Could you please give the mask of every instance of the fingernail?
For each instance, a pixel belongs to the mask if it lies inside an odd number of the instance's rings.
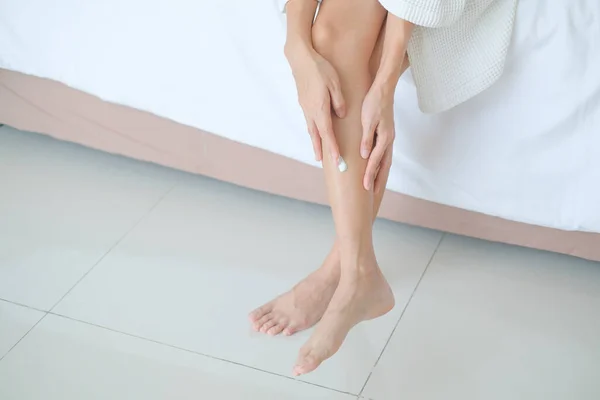
[[[369,155],[369,152],[367,148],[363,147],[362,149],[361,147],[361,155],[363,159],[367,159]]]
[[[348,168],[346,163],[342,157],[340,155],[338,163],[338,168],[340,172],[345,172],[347,169]]]

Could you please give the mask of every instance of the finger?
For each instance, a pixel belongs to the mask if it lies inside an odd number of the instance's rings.
[[[363,159],[368,159],[371,152],[373,148],[373,142],[375,134],[376,125],[371,117],[367,119],[363,119],[362,122],[363,131],[361,145],[360,154]]]
[[[376,177],[374,183],[374,192],[379,193],[386,189],[386,185],[389,175],[392,163],[393,153],[393,147],[389,146],[385,152],[381,162],[378,169]]]
[[[369,157],[365,173],[364,181],[363,183],[366,190],[370,190],[373,186],[374,181],[377,174],[377,170],[379,167],[383,158],[386,148],[386,144],[384,140],[379,140]]]
[[[331,98],[332,106],[336,114],[340,118],[344,118],[346,114],[346,107],[345,100],[342,93],[340,84],[337,78],[332,81],[329,87],[330,96]]]
[[[320,123],[317,123],[317,127],[321,138],[325,143],[328,150],[330,154],[331,158],[335,165],[337,165],[340,157],[339,150],[333,129],[332,124],[331,117],[331,113],[325,113],[321,119]]]
[[[312,120],[307,120],[307,124],[312,143],[316,161],[322,161],[322,145],[321,138],[315,124]]]

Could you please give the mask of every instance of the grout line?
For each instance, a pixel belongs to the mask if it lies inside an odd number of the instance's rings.
[[[445,231],[441,236],[428,262],[406,304],[401,314],[389,336],[386,342],[370,372],[364,384],[359,393],[359,396],[361,396],[369,381],[374,371],[382,357],[386,349],[394,334],[398,327],[401,320],[409,306],[416,292],[419,287],[422,280],[426,273],[438,250],[443,240],[446,236]]]
[[[48,314],[48,312],[45,312],[43,316],[23,335],[6,353],[0,357],[0,362],[29,334]]]
[[[166,346],[178,350],[208,358],[214,360],[236,365],[239,366],[290,380],[297,382],[348,395],[357,396],[356,394],[348,392],[305,381],[281,374],[244,364],[230,360],[221,358],[197,351],[188,349],[156,340],[121,331],[97,324],[53,312],[47,312],[51,315],[92,326],[105,330],[159,345]]]
[[[0,298],[0,302],[1,301],[11,304],[26,308],[40,312],[44,313],[44,314],[48,312],[48,310],[39,309],[35,307],[24,304],[6,299],[2,298]]]
[[[139,225],[164,199],[167,195],[171,193],[178,183],[174,183],[172,187],[165,192],[150,209],[133,224],[131,228],[126,231],[92,266],[89,270],[85,272],[69,290],[52,306],[48,312],[52,312],[56,306],[62,302],[64,298],[70,294],[76,286],[86,278],[95,268],[99,264]]]

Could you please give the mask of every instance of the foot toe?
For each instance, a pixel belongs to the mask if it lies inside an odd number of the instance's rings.
[[[251,322],[256,322],[265,315],[272,311],[272,307],[271,303],[268,303],[254,310],[249,314],[249,318]]]
[[[319,357],[315,353],[313,348],[302,348],[293,371],[294,376],[302,375],[310,372],[314,370],[322,363],[323,359]]]
[[[255,322],[254,321],[253,327],[255,331],[260,331],[261,327],[268,322],[273,319],[273,315],[270,313],[267,314],[263,316]]]
[[[267,333],[271,328],[276,326],[276,322],[277,323],[275,319],[271,319],[261,326],[260,331],[262,333]]]
[[[294,326],[288,326],[283,330],[283,334],[287,336],[290,336],[297,332],[297,328]]]
[[[268,335],[274,336],[280,333],[284,329],[285,325],[279,324],[277,324],[269,329],[267,332]]]
[[[311,356],[308,356],[298,361],[295,367],[293,372],[295,376],[306,374],[316,369],[320,365],[321,361]]]

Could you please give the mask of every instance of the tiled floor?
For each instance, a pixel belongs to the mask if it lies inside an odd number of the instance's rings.
[[[298,380],[289,376],[297,352],[310,332],[287,338],[270,338],[250,331],[246,313],[290,286],[321,263],[334,234],[328,209],[267,195],[215,181],[117,157],[2,126],[0,134],[0,400],[103,399],[323,399],[424,400],[535,399],[596,400],[600,398],[600,264],[552,254],[469,239],[383,221],[374,224],[378,256],[396,295],[397,307],[387,316],[355,327],[338,354],[316,372]]]

